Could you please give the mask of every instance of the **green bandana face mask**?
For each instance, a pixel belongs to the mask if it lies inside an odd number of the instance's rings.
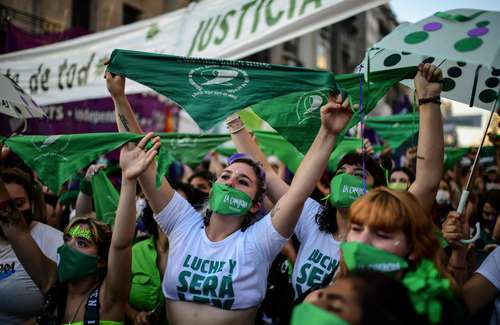
[[[291,321],[291,325],[311,324],[324,325],[349,325],[349,323],[340,318],[336,315],[314,305],[309,303],[301,303],[294,308]]]
[[[330,193],[329,200],[332,205],[338,208],[347,208],[358,198],[363,195],[363,183],[360,178],[346,173],[342,173],[332,178],[330,185]]]
[[[408,187],[409,186],[405,183],[397,182],[392,182],[388,184],[388,188],[394,191],[407,191]]]
[[[407,268],[408,264],[405,260],[398,256],[375,247],[358,242],[345,242],[341,244],[342,257],[348,269],[348,270],[363,269],[367,269],[387,273],[393,273]]]
[[[226,215],[241,216],[246,214],[252,206],[252,199],[245,193],[229,186],[224,184],[218,183],[214,183],[211,190],[209,198],[209,206],[212,211],[218,214],[222,215]]]
[[[59,264],[57,269],[59,282],[70,282],[84,278],[88,276],[97,275],[98,271],[98,256],[96,256],[85,254],[73,248],[66,244],[64,244],[58,248],[57,252],[60,258]]]

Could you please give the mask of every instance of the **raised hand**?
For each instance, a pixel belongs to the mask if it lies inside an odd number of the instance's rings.
[[[449,242],[452,247],[457,248],[465,248],[464,244],[460,243],[460,239],[468,239],[470,230],[469,226],[468,221],[464,215],[459,213],[455,211],[451,211],[448,215],[442,226],[442,232],[445,239]]]
[[[120,167],[122,168],[122,172],[127,179],[135,179],[143,173],[151,163],[158,152],[160,145],[160,137],[154,137],[154,133],[150,132],[136,145],[130,142],[123,146],[120,153]],[[145,150],[146,145],[151,139],[153,145],[149,150]]]
[[[122,76],[118,75],[114,75],[109,72],[105,72],[106,85],[109,92],[113,98],[122,97],[120,96],[125,96],[125,78]]]
[[[334,98],[333,94],[330,94],[328,103],[321,107],[321,115],[322,127],[326,129],[331,134],[337,135],[341,132],[351,119],[352,115],[352,111],[351,111],[348,98],[343,99],[341,95],[338,95]]]
[[[98,171],[107,167],[106,164],[93,164],[88,167],[84,178],[90,181],[90,180],[94,174],[95,175]]]
[[[415,88],[416,90],[418,99],[430,98],[434,97],[439,96],[442,90],[442,83],[440,82],[442,79],[442,71],[437,66],[427,63],[421,63],[418,67],[418,71],[414,79]]]

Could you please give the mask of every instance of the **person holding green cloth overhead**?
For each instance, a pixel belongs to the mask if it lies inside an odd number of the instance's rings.
[[[261,206],[265,190],[265,175],[259,164],[246,155],[237,155],[228,161],[228,165],[216,180],[209,194],[209,207],[205,215],[200,214],[163,179],[159,190],[155,184],[156,164],[141,168],[140,183],[155,214],[155,219],[166,234],[170,244],[167,266],[163,281],[163,291],[166,297],[166,308],[170,324],[254,324],[258,307],[265,297],[267,275],[272,262],[292,234],[304,202],[311,193],[324,170],[335,143],[337,136],[350,120],[352,113],[348,105],[344,106],[330,98],[329,102],[321,108],[321,127],[312,145],[301,164],[289,189],[275,205],[272,211],[256,222],[256,215]],[[141,132],[123,93],[114,91],[114,79],[118,83],[124,79],[107,73],[108,86],[115,102],[119,131]],[[140,167],[139,159],[134,159],[131,163]]]
[[[293,271],[292,280],[296,300],[300,300],[312,289],[326,285],[331,281],[338,267],[340,258],[339,250],[341,242],[345,240],[349,230],[348,213],[349,207],[356,198],[363,194],[363,157],[356,153],[349,153],[341,160],[330,184],[330,195],[325,207],[312,199],[307,199],[296,227],[295,232],[301,244]],[[417,176],[409,190],[417,199],[426,212],[431,210],[442,173],[444,143],[441,115],[438,102],[423,100],[430,98],[439,98],[442,86],[437,81],[441,79],[441,70],[430,64],[421,64],[414,80],[420,104],[420,129],[418,147]],[[239,151],[247,153],[262,162],[267,174],[268,197],[275,202],[288,191],[288,185],[276,175],[238,117],[233,117],[226,120],[234,144]],[[366,186],[368,190],[386,185],[386,180],[382,168],[370,157],[365,154],[364,161],[366,169]],[[349,189],[348,193],[342,190]]]
[[[59,262],[57,266],[45,257],[30,235],[26,223],[9,197],[2,182],[0,182],[0,226],[25,269],[46,295],[42,313],[37,319],[37,324],[92,324],[113,325],[123,324],[126,305],[130,289],[131,247],[135,232],[135,199],[137,178],[141,170],[141,166],[147,166],[153,160],[159,149],[159,139],[152,140],[153,146],[146,152],[142,149],[153,136],[147,135],[137,145],[130,143],[122,147],[120,158],[122,173],[121,193],[116,215],[116,219],[113,234],[110,227],[92,218],[80,217],[72,219],[64,232],[64,244],[58,248]]]

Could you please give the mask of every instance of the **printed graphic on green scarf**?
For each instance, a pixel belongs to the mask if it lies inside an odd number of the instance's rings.
[[[410,113],[406,114],[385,116],[370,117],[366,118],[365,122],[366,126],[374,130],[382,139],[388,143],[390,147],[394,149],[398,148],[418,132],[419,126],[419,113]]]
[[[432,63],[440,67],[443,73],[443,97],[490,111],[499,95],[500,89],[499,77],[500,73],[500,50],[498,46],[498,36],[500,32],[500,11],[481,11],[474,9],[455,9],[444,12],[438,12],[415,23],[403,23],[377,43],[367,53],[370,57],[371,72],[402,67],[415,66],[422,62],[427,63]],[[413,88],[413,82],[403,82],[407,86]]]
[[[363,182],[361,178],[345,173],[341,173],[332,178],[330,185],[330,192],[329,199],[331,204],[336,207],[341,208],[347,208],[358,198],[364,194],[363,187]]]
[[[321,308],[309,303],[304,302],[300,304],[295,307],[292,314],[291,325],[315,324],[316,325],[349,325],[349,323],[345,321],[332,312],[327,311]]]
[[[375,247],[358,242],[342,242],[341,247],[342,257],[346,265],[348,270],[367,269],[387,273],[396,272],[407,268],[408,264],[405,260],[398,256]]]
[[[119,196],[118,192],[106,175],[104,171],[100,170],[91,178],[93,202],[94,204],[97,219],[109,225],[113,225],[115,220],[116,210],[118,206]]]
[[[318,249],[314,249],[303,265],[301,266],[296,280],[295,289],[297,296],[301,296],[305,291],[314,286],[323,284],[327,276],[333,275],[339,264],[338,260],[324,253]]]
[[[90,241],[92,241],[93,238],[91,230],[87,228],[81,228],[80,224],[78,224],[74,226],[68,231],[68,233],[71,237],[75,238],[79,237],[84,238]]]
[[[450,281],[442,276],[430,260],[422,260],[416,270],[406,273],[402,281],[409,291],[409,295],[414,305],[416,311],[420,314],[426,314],[431,324],[438,324],[441,320],[443,309],[441,304],[445,301],[453,301],[453,294],[452,294]]]
[[[233,275],[238,262],[232,259],[224,261],[204,259],[197,256],[192,256],[188,254],[185,258],[182,265],[182,270],[179,274],[178,278],[177,289],[178,299],[185,301],[191,301],[210,304],[216,307],[229,310],[232,306],[234,302]]]
[[[214,183],[210,192],[209,201],[209,206],[212,211],[221,215],[225,215],[242,216],[246,214],[252,206],[252,200],[246,193],[231,187],[225,184],[218,183]]]
[[[69,282],[78,280],[89,276],[98,274],[98,256],[85,254],[72,247],[65,243],[56,250],[59,255],[59,262],[57,270],[59,282]]]
[[[113,50],[107,71],[124,76],[149,87],[173,100],[185,110],[201,128],[205,130],[209,129],[232,113],[264,100],[271,99],[295,92],[301,92],[315,90],[323,88],[338,89],[333,76],[330,72],[297,67],[251,62],[179,57],[168,55],[122,50]]]

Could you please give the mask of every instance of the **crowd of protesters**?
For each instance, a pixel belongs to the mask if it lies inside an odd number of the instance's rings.
[[[332,93],[328,103],[321,107],[321,127],[297,171],[292,175],[283,162],[263,154],[251,133],[237,115],[230,115],[225,122],[238,153],[223,161],[215,153],[194,169],[180,165],[157,185],[155,156],[159,153],[160,139],[150,132],[137,143],[128,143],[121,148],[118,167],[108,174],[119,189],[119,199],[112,226],[97,219],[89,182],[98,170],[111,167],[97,161],[70,180],[58,194],[50,192],[27,165],[4,145],[1,149],[0,179],[0,324],[235,324],[500,324],[500,220],[500,139],[492,134],[490,139],[496,147],[496,156],[480,164],[472,177],[469,199],[462,214],[456,212],[474,157],[473,150],[451,168],[444,171],[444,139],[439,97],[442,89],[440,68],[422,63],[414,80],[420,120],[418,142],[401,161],[387,150],[374,156],[366,142],[364,149],[344,155],[333,173],[326,171],[327,162],[341,132],[353,115],[348,98]],[[125,96],[123,77],[106,73],[107,88],[114,100],[118,132],[143,133]],[[465,241],[473,235],[471,229],[478,222],[480,226],[480,237],[472,242]]]

